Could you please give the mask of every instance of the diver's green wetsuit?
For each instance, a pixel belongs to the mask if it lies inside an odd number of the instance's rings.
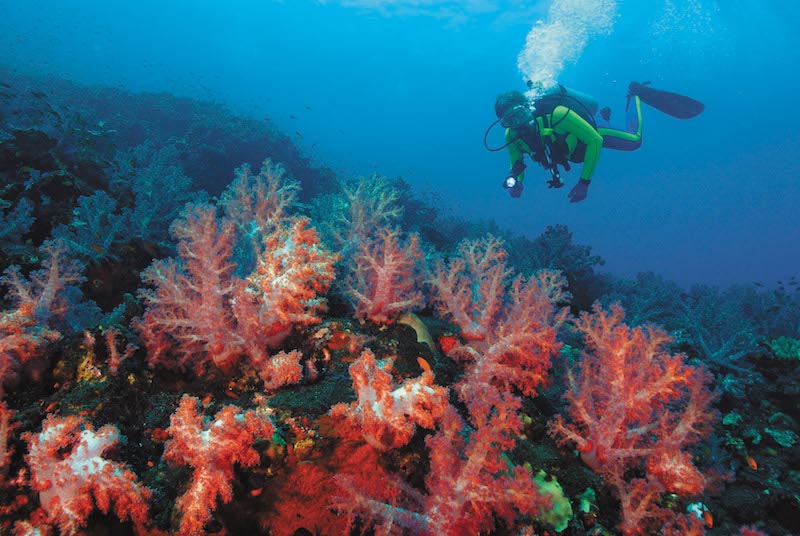
[[[595,116],[597,129],[572,109],[562,105],[556,106],[551,113],[535,116],[539,140],[548,147],[554,155],[558,152],[567,162],[583,163],[579,179],[589,182],[595,170],[603,147],[619,150],[636,150],[642,143],[642,125],[641,102],[638,96],[632,96],[636,106],[628,107],[626,131],[611,128],[607,120],[599,115]],[[520,183],[524,180],[524,168],[521,164],[525,154],[529,154],[535,161],[540,161],[540,157],[525,140],[525,136],[513,128],[507,128],[505,138],[508,148],[512,170],[522,170],[513,177]],[[560,163],[555,157],[555,163]]]

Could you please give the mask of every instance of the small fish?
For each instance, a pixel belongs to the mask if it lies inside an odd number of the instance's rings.
[[[259,488],[257,488],[249,491],[250,496],[256,497],[260,495],[262,493],[263,489],[263,487]]]
[[[93,245],[89,248],[91,249],[95,252],[99,254],[103,254],[106,252],[105,251],[101,246],[97,245]]]
[[[704,510],[703,513],[703,519],[707,528],[709,528],[709,529],[713,527],[713,517],[710,511],[708,510]]]
[[[748,466],[753,470],[757,470],[758,468],[757,462],[750,456],[746,456],[745,460]]]
[[[304,139],[302,135],[299,131],[295,131],[295,134],[298,138],[303,139]]]
[[[760,282],[754,282],[753,284],[757,287],[764,287],[764,284]]]
[[[12,86],[4,82],[0,82],[0,86],[4,87],[5,88],[10,89],[11,87]]]
[[[297,119],[296,116],[292,115],[289,116],[289,118],[295,120],[293,119]]]
[[[417,360],[420,367],[425,372],[431,372],[432,370],[429,363],[423,358],[418,356]]]
[[[306,105],[305,108],[307,110],[312,110],[312,108],[310,106]]]
[[[35,97],[39,99],[45,98],[46,96],[46,94],[40,91],[35,91],[35,90],[30,92]]]
[[[48,104],[46,104],[45,109],[46,112],[54,116],[60,120],[61,120],[61,116]]]

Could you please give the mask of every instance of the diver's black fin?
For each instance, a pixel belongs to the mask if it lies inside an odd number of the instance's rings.
[[[636,82],[632,82],[629,87],[629,95],[638,95],[643,102],[673,117],[680,119],[690,119],[702,113],[705,107],[703,103],[689,97],[675,93],[657,89]]]

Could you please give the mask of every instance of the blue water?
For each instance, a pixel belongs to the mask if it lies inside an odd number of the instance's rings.
[[[397,0],[288,1],[243,0],[224,2],[189,0],[114,2],[91,0],[0,1],[0,62],[23,72],[54,74],[80,82],[116,85],[135,91],[160,91],[221,101],[256,117],[268,117],[292,135],[313,161],[348,175],[402,175],[422,191],[442,194],[449,208],[470,218],[494,218],[503,225],[535,237],[548,225],[565,222],[574,232],[576,242],[590,244],[607,262],[605,268],[620,276],[651,269],[682,284],[760,281],[769,284],[797,273],[800,265],[800,164],[798,56],[797,7],[789,1],[625,0],[557,0],[553,2]],[[603,152],[586,202],[569,205],[565,190],[547,190],[545,171],[529,167],[524,197],[514,201],[499,187],[509,165],[505,153],[488,153],[482,146],[483,131],[494,120],[493,103],[497,94],[510,89],[525,89],[517,60],[536,21],[544,36],[531,50],[537,72],[595,96],[621,120],[628,82],[650,80],[657,87],[685,93],[707,103],[705,114],[683,122],[646,108],[643,147],[635,153]],[[574,170],[567,185],[578,179]]]

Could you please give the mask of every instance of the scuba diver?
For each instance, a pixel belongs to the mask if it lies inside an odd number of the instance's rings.
[[[570,202],[575,203],[584,200],[602,148],[626,151],[638,150],[642,142],[642,102],[676,118],[687,119],[697,116],[704,110],[704,104],[682,95],[649,87],[647,82],[642,84],[634,82],[629,85],[626,107],[626,130],[613,129],[610,124],[611,111],[608,107],[598,110],[599,106],[596,100],[590,96],[558,85],[532,101],[519,91],[509,91],[498,96],[495,103],[495,112],[498,118],[486,131],[483,143],[489,151],[498,151],[508,147],[512,167],[502,184],[514,199],[522,195],[525,167],[524,154],[551,172],[551,179],[546,182],[550,188],[560,188],[564,186],[558,166],[569,172],[573,163],[583,163],[579,179],[568,195]],[[488,147],[487,135],[498,122],[505,128],[505,145],[498,148]]]

